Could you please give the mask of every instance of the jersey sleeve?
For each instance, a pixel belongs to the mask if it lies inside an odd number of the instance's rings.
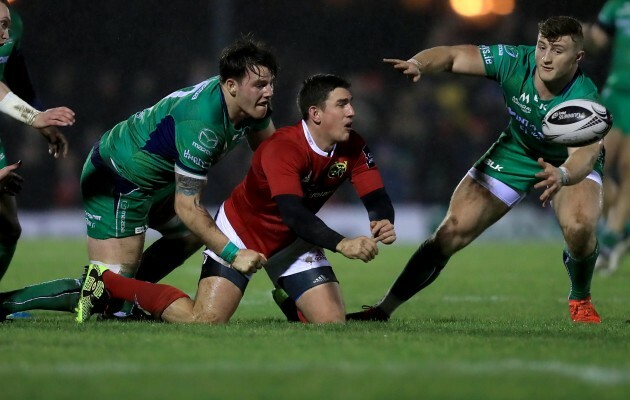
[[[509,45],[497,44],[499,45],[483,45],[479,46],[480,51],[485,65],[486,76],[501,83],[511,75],[511,74],[520,64],[525,52],[523,48]]]
[[[261,151],[261,165],[268,182],[270,193],[272,198],[276,196],[290,194],[304,197],[300,177],[302,171],[308,168],[308,161],[304,152],[298,145],[290,142],[279,140],[272,140]],[[282,153],[282,158],[277,155]]]
[[[353,146],[357,148],[356,156],[351,173],[350,180],[359,197],[361,197],[373,191],[384,187],[383,181],[372,154],[367,145],[361,137],[357,135],[355,140],[353,140]]]

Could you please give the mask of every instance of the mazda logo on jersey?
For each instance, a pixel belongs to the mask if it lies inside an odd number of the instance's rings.
[[[347,166],[348,162],[346,161],[342,161],[344,162],[335,162],[330,168],[328,172],[328,177],[331,178],[339,178],[344,175],[344,174],[347,170]]]
[[[198,140],[203,147],[210,148],[214,148],[217,146],[218,140],[216,133],[209,129],[204,129],[199,132]]]

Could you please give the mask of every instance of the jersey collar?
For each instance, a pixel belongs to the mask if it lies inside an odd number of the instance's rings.
[[[336,143],[333,147],[330,152],[325,151],[319,148],[316,144],[314,140],[306,123],[306,121],[302,120],[302,125],[305,138],[313,151],[322,156],[329,157],[333,154],[336,148]]]

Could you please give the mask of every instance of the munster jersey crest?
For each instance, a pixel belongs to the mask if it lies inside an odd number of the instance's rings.
[[[348,162],[346,161],[341,162],[337,161],[330,168],[328,172],[328,177],[331,178],[339,178],[344,175],[344,174],[347,170],[347,166]]]

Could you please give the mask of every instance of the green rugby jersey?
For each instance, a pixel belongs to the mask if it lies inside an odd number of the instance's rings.
[[[21,41],[23,33],[23,23],[21,17],[17,13],[10,9],[11,23],[9,31],[9,38],[0,48],[0,80],[4,80],[5,67],[11,54],[15,48],[19,49],[21,45]]]
[[[598,22],[607,33],[611,35],[613,40],[612,49],[613,53],[609,75],[606,82],[606,87],[615,90],[621,89],[626,91],[630,90],[630,0],[608,0],[600,11],[598,18]]]
[[[216,163],[250,133],[265,129],[270,123],[270,112],[264,119],[258,120],[250,118],[243,120],[238,128],[231,123],[217,76],[190,87],[173,92],[152,106],[131,116],[105,133],[100,140],[99,149],[102,158],[123,177],[140,187],[149,190],[158,189],[174,182],[174,172],[201,178],[206,176],[208,168]]]
[[[480,51],[485,64],[485,70],[488,77],[497,81],[502,88],[510,118],[509,124],[504,133],[513,137],[516,142],[525,148],[532,157],[542,157],[549,162],[565,160],[567,156],[567,150],[565,146],[544,142],[541,130],[542,121],[548,110],[560,103],[572,99],[585,99],[598,100],[597,87],[579,68],[574,78],[566,87],[561,94],[549,100],[541,100],[534,86],[535,62],[535,46],[481,45]]]

